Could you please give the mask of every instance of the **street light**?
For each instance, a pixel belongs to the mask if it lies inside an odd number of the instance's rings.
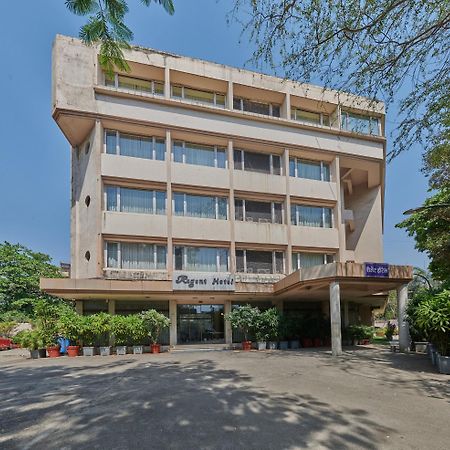
[[[450,204],[448,203],[444,203],[440,204],[436,204],[418,207],[416,208],[409,209],[403,212],[403,215],[410,215],[414,213],[429,209],[440,208],[450,207]]]

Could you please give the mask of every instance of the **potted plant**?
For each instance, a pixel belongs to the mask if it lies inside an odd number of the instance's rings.
[[[100,356],[109,356],[111,353],[111,348],[109,344],[109,335],[111,328],[111,316],[110,314],[103,312],[92,315],[92,324],[95,335],[100,345],[99,344]]]
[[[271,350],[276,350],[278,346],[278,340],[280,333],[280,315],[279,311],[275,308],[270,308],[264,312],[265,316],[266,316],[267,328],[268,339],[267,348]]]
[[[61,307],[47,300],[40,300],[35,304],[35,309],[37,328],[42,343],[46,350],[49,357],[60,357],[59,346],[57,343],[58,334],[57,323],[63,307]]]
[[[292,349],[298,349],[300,345],[299,336],[299,331],[300,317],[296,316],[291,316],[293,317],[286,317],[285,319],[287,322],[287,331],[289,343],[289,348]]]
[[[39,356],[38,348],[42,345],[41,341],[40,336],[37,330],[23,330],[13,337],[13,341],[18,344],[23,348],[27,348],[30,352],[31,359],[37,359]]]
[[[242,348],[245,352],[251,350],[252,343],[249,339],[249,334],[254,331],[257,324],[257,319],[261,311],[256,307],[252,307],[249,305],[245,305],[234,309],[225,316],[225,319],[229,321],[232,328],[235,329],[239,329],[242,333],[244,337],[242,344]]]
[[[169,318],[153,309],[141,312],[141,318],[143,319],[146,330],[148,335],[150,339],[150,349],[151,353],[160,353],[161,347],[158,341],[161,331],[166,328],[170,327],[170,322]]]
[[[147,333],[144,321],[142,317],[138,314],[134,314],[127,317],[129,321],[129,328],[131,341],[133,345],[133,354],[143,354],[143,344],[146,337]]]
[[[73,310],[68,310],[61,314],[59,318],[57,326],[60,334],[69,340],[69,344],[67,347],[67,353],[69,357],[74,357],[78,356],[80,347],[79,344],[82,328],[82,316],[81,316]]]
[[[268,331],[268,323],[266,311],[259,313],[255,318],[255,323],[254,330],[255,336],[257,343],[257,350],[265,350],[267,344],[266,342],[269,336]]]
[[[116,347],[116,355],[126,355],[127,349],[126,345],[129,339],[131,334],[130,327],[130,323],[129,316],[117,315],[111,316],[111,332],[114,336]]]
[[[82,352],[83,356],[94,356],[95,352],[95,348],[94,345],[96,337],[96,333],[93,326],[95,315],[91,315],[89,316],[81,316],[81,324],[80,335],[82,343]]]
[[[279,349],[282,350],[287,350],[289,347],[288,335],[289,331],[289,326],[288,319],[283,314],[279,313],[278,338],[279,336],[280,341],[279,342]]]

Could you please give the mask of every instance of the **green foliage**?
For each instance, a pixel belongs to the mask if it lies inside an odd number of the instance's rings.
[[[11,336],[11,333],[16,325],[17,325],[17,323],[13,321],[7,321],[3,322],[0,322],[0,336],[9,337]]]
[[[127,316],[130,333],[130,337],[132,345],[142,345],[147,335],[147,331],[145,326],[145,322],[141,316],[142,315],[135,314]]]
[[[82,26],[79,35],[83,42],[87,45],[100,44],[99,62],[102,67],[107,73],[111,75],[116,67],[121,71],[130,71],[129,67],[124,57],[123,50],[130,48],[130,43],[133,39],[133,33],[125,23],[125,17],[129,9],[127,0],[66,0],[66,6],[72,13],[82,16],[88,16],[88,22]],[[156,3],[162,6],[170,15],[174,14],[174,9],[173,0],[140,0],[143,5],[149,7],[152,3]]]
[[[366,339],[372,339],[374,334],[374,330],[373,327],[364,325],[349,325],[345,333],[345,336],[351,339],[356,341]]]
[[[160,313],[153,309],[141,312],[141,317],[144,322],[145,328],[152,344],[157,344],[161,330],[170,327],[170,320],[164,315]]]
[[[448,108],[448,96],[450,84],[448,55],[450,44],[448,29],[450,25],[449,0],[403,0],[399,1],[385,0],[370,1],[348,0],[344,2],[321,0],[235,0],[235,5],[231,18],[239,20],[238,12],[242,11],[246,20],[243,24],[243,31],[255,45],[252,62],[261,67],[267,65],[276,70],[282,70],[287,76],[301,81],[320,80],[325,86],[352,91],[374,100],[380,97],[400,104],[399,126],[391,157],[419,142],[429,146],[446,126],[442,121],[442,115]]]
[[[450,235],[449,231],[450,227],[450,206],[439,206],[435,207],[434,205],[450,205],[450,188],[439,191],[424,202],[424,208],[414,213],[402,222],[395,226],[406,229],[409,235],[414,237],[416,244],[415,248],[421,252],[425,252],[431,260],[429,268],[434,278],[445,282],[450,282]]]
[[[24,348],[26,348],[31,351],[36,350],[44,346],[41,335],[38,330],[23,330],[16,334],[16,335],[13,339],[14,342]]]
[[[250,333],[254,332],[260,312],[259,308],[255,307],[251,307],[250,305],[244,305],[246,306],[241,306],[233,310],[225,316],[225,319],[229,321],[233,329],[238,329],[242,332],[244,336],[244,340],[247,341]]]
[[[83,325],[83,316],[79,315],[77,312],[72,309],[66,309],[59,314],[56,327],[60,335],[70,340],[72,345],[76,345],[81,337]]]
[[[409,303],[407,309],[407,315],[409,324],[411,329],[419,334],[422,338],[426,338],[435,344],[442,355],[450,355],[450,290],[446,289],[442,289],[439,291],[428,291],[424,290],[418,293]]]
[[[59,301],[54,300],[42,293],[39,288],[40,277],[61,278],[59,268],[51,264],[51,259],[48,255],[38,252],[34,252],[22,245],[5,242],[0,245],[0,314],[10,311],[16,311],[16,315],[33,315],[34,302],[38,299],[46,298],[50,301]]]
[[[255,335],[258,342],[263,342],[269,340],[277,340],[280,333],[280,325],[282,320],[282,316],[276,308],[271,308],[256,314],[253,327]]]
[[[58,326],[58,320],[62,311],[58,305],[50,303],[44,300],[38,300],[35,305],[36,325],[44,346],[48,346],[55,345],[59,333]]]
[[[397,330],[395,324],[388,322],[388,323],[384,331],[384,334],[387,340],[391,341],[393,336],[396,332]]]

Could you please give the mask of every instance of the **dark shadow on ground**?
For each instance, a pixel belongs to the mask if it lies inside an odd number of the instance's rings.
[[[94,365],[90,363],[77,363],[77,367],[47,362],[37,367],[11,366],[0,369],[0,449],[65,449],[190,449],[276,449],[318,447],[334,449],[353,448],[376,449],[384,444],[386,438],[392,431],[370,419],[368,411],[333,406],[310,395],[274,394],[252,385],[250,377],[238,371],[220,368],[206,356],[193,362],[180,364],[176,358],[164,361],[152,361],[129,359]]]

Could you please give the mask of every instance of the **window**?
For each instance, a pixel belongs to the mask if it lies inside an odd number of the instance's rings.
[[[180,270],[206,272],[228,272],[228,249],[223,248],[205,247],[188,247],[174,246],[174,260],[175,270]]]
[[[203,103],[209,104],[221,107],[225,107],[226,99],[225,94],[215,92],[196,89],[183,86],[172,85],[172,97]]]
[[[164,81],[149,80],[143,79],[122,75],[116,74],[112,77],[105,73],[105,85],[107,86],[144,93],[163,95],[164,93]]]
[[[281,175],[281,156],[279,155],[252,152],[236,149],[234,151],[234,168],[237,170],[244,170],[268,174]]]
[[[276,117],[280,117],[280,105],[270,103],[255,101],[238,97],[234,97],[233,102],[233,109],[238,110],[244,111],[251,112],[258,114]]]
[[[215,146],[212,146],[190,143],[179,141],[174,141],[172,150],[173,154],[173,161],[182,163],[189,164],[221,168],[227,168],[226,153],[226,149]]]
[[[331,228],[332,226],[332,208],[314,206],[300,205],[291,205],[291,223],[294,225],[314,227]]]
[[[166,246],[152,244],[140,243],[110,242],[106,242],[106,256],[105,260],[108,268],[113,268],[133,270],[166,270]]]
[[[134,213],[161,214],[165,214],[166,208],[166,192],[160,191],[138,189],[134,189],[108,185],[105,188],[105,206],[107,211],[116,211]]]
[[[292,106],[291,111],[291,119],[310,124],[322,125],[326,126],[330,126],[330,119],[328,114],[319,113],[317,112],[313,112],[293,107]]]
[[[380,135],[380,126],[379,119],[375,117],[366,116],[342,111],[341,116],[341,128],[346,130],[359,133],[375,135]]]
[[[289,168],[290,176],[294,177],[310,179],[315,180],[326,181],[330,181],[330,168],[329,164],[322,161],[314,161],[306,160],[295,158],[289,158]]]
[[[146,137],[122,133],[117,131],[107,130],[105,133],[105,149],[106,153],[139,158],[161,160],[161,161],[165,159],[165,139],[156,137]]]
[[[281,251],[270,251],[248,250],[236,250],[236,272],[262,274],[279,274],[284,273],[284,253]]]
[[[264,223],[274,223],[283,224],[283,210],[282,203],[254,201],[241,199],[235,199],[235,220]]]
[[[184,216],[203,218],[222,219],[227,220],[227,199],[223,197],[208,196],[188,194],[178,193],[174,193],[174,201],[173,199],[174,206],[173,211],[175,215]]]
[[[326,264],[334,262],[334,255],[332,254],[317,253],[304,252],[292,253],[292,270],[295,271],[301,268],[306,268],[318,265]]]

